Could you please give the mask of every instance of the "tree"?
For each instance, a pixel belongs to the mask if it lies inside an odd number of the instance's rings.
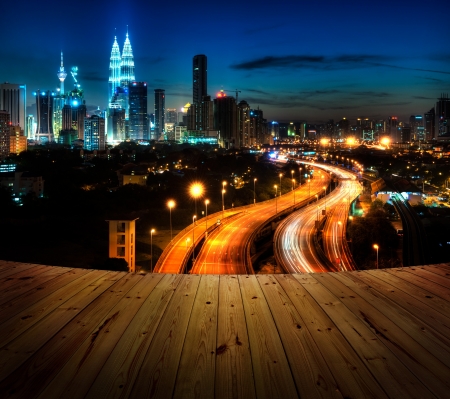
[[[121,271],[129,271],[128,264],[126,260],[122,258],[109,258],[105,260],[105,262],[101,265],[99,265],[98,269],[102,270]]]

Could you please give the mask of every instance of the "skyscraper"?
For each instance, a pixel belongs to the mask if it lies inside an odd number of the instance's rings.
[[[63,62],[63,54],[61,51],[61,63],[59,71],[58,70],[57,76],[59,79],[61,84],[60,87],[60,94],[63,95],[64,95],[64,81],[67,76],[67,74],[64,69]]]
[[[49,91],[42,91],[38,90],[35,94],[36,98],[37,126],[35,137],[37,141],[48,142],[53,141],[53,125],[52,121],[53,115],[53,98],[56,93]]]
[[[0,161],[10,155],[10,127],[11,123],[10,118],[10,114],[6,111],[0,109]]]
[[[105,119],[96,115],[90,116],[92,117],[84,119],[84,149],[92,151],[95,150],[105,150]]]
[[[0,85],[0,110],[4,110],[8,112],[10,116],[10,121],[14,126],[18,125],[24,130],[27,135],[27,137],[31,137],[32,132],[27,132],[26,127],[26,85],[22,84],[11,84],[6,82]]]
[[[128,36],[128,32],[127,32],[122,54],[120,66],[120,83],[122,87],[127,87],[131,82],[135,80],[135,74],[134,59],[130,41]]]
[[[435,111],[434,107],[424,114],[424,116],[425,140],[430,140],[434,137],[435,127]]]
[[[214,101],[214,127],[219,133],[219,137],[218,139],[221,146],[227,149],[239,146],[239,139],[237,129],[237,105],[234,97],[228,97],[222,90]]]
[[[207,96],[207,57],[204,55],[197,55],[193,57],[193,103],[201,103],[204,96]]]
[[[109,71],[110,71],[109,76],[109,102],[114,97],[117,87],[120,86],[121,74],[120,75],[121,67],[121,56],[119,46],[117,42],[117,38],[114,36],[114,41],[111,53]]]
[[[450,133],[450,100],[447,93],[447,95],[442,94],[436,103],[435,112],[436,121],[435,122],[435,138]]]
[[[155,98],[155,102],[154,106],[155,120],[154,137],[151,139],[159,140],[162,138],[164,139],[165,113],[165,89],[154,89]]]
[[[129,84],[129,138],[132,140],[137,140],[142,139],[149,140],[148,120],[147,105],[147,82],[136,82],[134,81]]]

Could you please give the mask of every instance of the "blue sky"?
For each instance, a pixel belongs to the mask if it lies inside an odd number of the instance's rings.
[[[57,89],[60,51],[63,51],[66,70],[75,65],[79,68],[79,77],[89,109],[105,108],[107,104],[109,58],[115,34],[122,51],[127,25],[135,59],[136,79],[148,83],[150,109],[153,105],[153,88],[166,89],[166,108],[179,108],[192,99],[191,59],[196,53],[208,56],[208,92],[213,98],[220,89],[240,89],[239,100],[245,100],[254,108],[261,107],[267,120],[322,122],[332,119],[364,117],[385,118],[394,114],[406,120],[411,114],[422,114],[430,109],[440,93],[450,93],[450,51],[447,19],[450,14],[450,1],[440,0],[430,3],[415,1],[381,1],[367,3],[360,1],[318,1],[228,2],[220,3],[203,0],[185,3],[124,1],[32,2],[20,0],[4,4],[0,18],[0,34],[4,39],[0,48],[0,80],[26,84],[29,95],[37,89]],[[71,76],[66,79],[66,90],[72,86]]]

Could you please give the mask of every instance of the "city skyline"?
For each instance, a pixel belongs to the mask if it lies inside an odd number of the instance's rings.
[[[208,93],[213,99],[221,89],[228,90],[227,95],[233,96],[236,89],[240,90],[239,99],[246,100],[252,108],[261,108],[268,120],[306,120],[311,123],[325,122],[329,119],[366,117],[385,120],[391,114],[405,120],[411,115],[426,113],[443,93],[450,92],[450,54],[443,45],[446,32],[444,24],[423,17],[423,4],[416,1],[390,3],[382,1],[373,6],[363,5],[349,1],[337,4],[323,1],[320,5],[303,4],[287,1],[268,6],[240,5],[239,13],[230,5],[214,5],[204,2],[210,7],[192,9],[187,5],[177,6],[174,14],[169,5],[159,4],[146,8],[135,2],[123,6],[118,3],[101,1],[96,4],[81,2],[89,12],[72,13],[67,4],[62,10],[50,2],[45,5],[30,5],[20,18],[25,28],[16,34],[5,24],[0,28],[6,40],[1,49],[0,81],[27,85],[27,106],[35,104],[31,93],[38,90],[55,90],[60,85],[57,75],[62,50],[66,72],[73,66],[79,67],[78,79],[84,90],[89,113],[97,108],[106,109],[108,100],[109,59],[115,35],[121,48],[127,32],[134,52],[136,80],[147,82],[150,97],[154,89],[165,89],[167,108],[179,108],[192,100],[191,58],[199,53],[208,56]],[[2,18],[14,18],[17,6],[7,3]],[[178,15],[183,23],[169,23],[170,19],[151,17],[157,15]],[[448,2],[439,1],[436,7],[442,15],[450,10]],[[73,84],[71,76],[65,78],[65,91],[70,90]],[[40,21],[38,35],[32,34],[33,21]],[[108,18],[120,10],[121,19]],[[71,29],[81,18],[84,22],[75,29]],[[149,113],[154,108],[149,100]],[[58,17],[61,12],[66,16],[62,19]]]

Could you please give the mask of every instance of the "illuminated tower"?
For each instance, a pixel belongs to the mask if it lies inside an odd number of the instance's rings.
[[[37,93],[33,93],[36,97],[37,125],[36,136],[36,140],[43,142],[49,142],[53,141],[53,126],[52,122],[53,110],[53,98],[55,93],[48,91],[47,92],[38,90]]]
[[[64,81],[67,76],[67,74],[64,69],[63,62],[63,54],[61,51],[61,65],[58,73],[57,74],[58,77],[61,83],[60,90],[60,94],[63,95],[64,95]]]
[[[154,135],[153,139],[157,140],[164,139],[165,131],[164,132],[165,124],[165,89],[154,89],[155,99],[154,108],[155,118],[155,122]]]
[[[19,125],[27,134],[31,134],[26,131],[26,85],[22,84],[11,84],[6,82],[1,84],[0,85],[0,110],[4,110],[8,112],[10,116],[10,121],[14,126]]]
[[[120,85],[123,87],[128,87],[129,83],[135,80],[134,59],[132,50],[129,38],[127,32],[122,54],[120,66]]]
[[[111,53],[110,64],[109,71],[110,69],[109,84],[109,99],[111,100],[115,93],[117,87],[120,86],[121,74],[121,56],[119,46],[117,42],[117,38],[115,37]]]

